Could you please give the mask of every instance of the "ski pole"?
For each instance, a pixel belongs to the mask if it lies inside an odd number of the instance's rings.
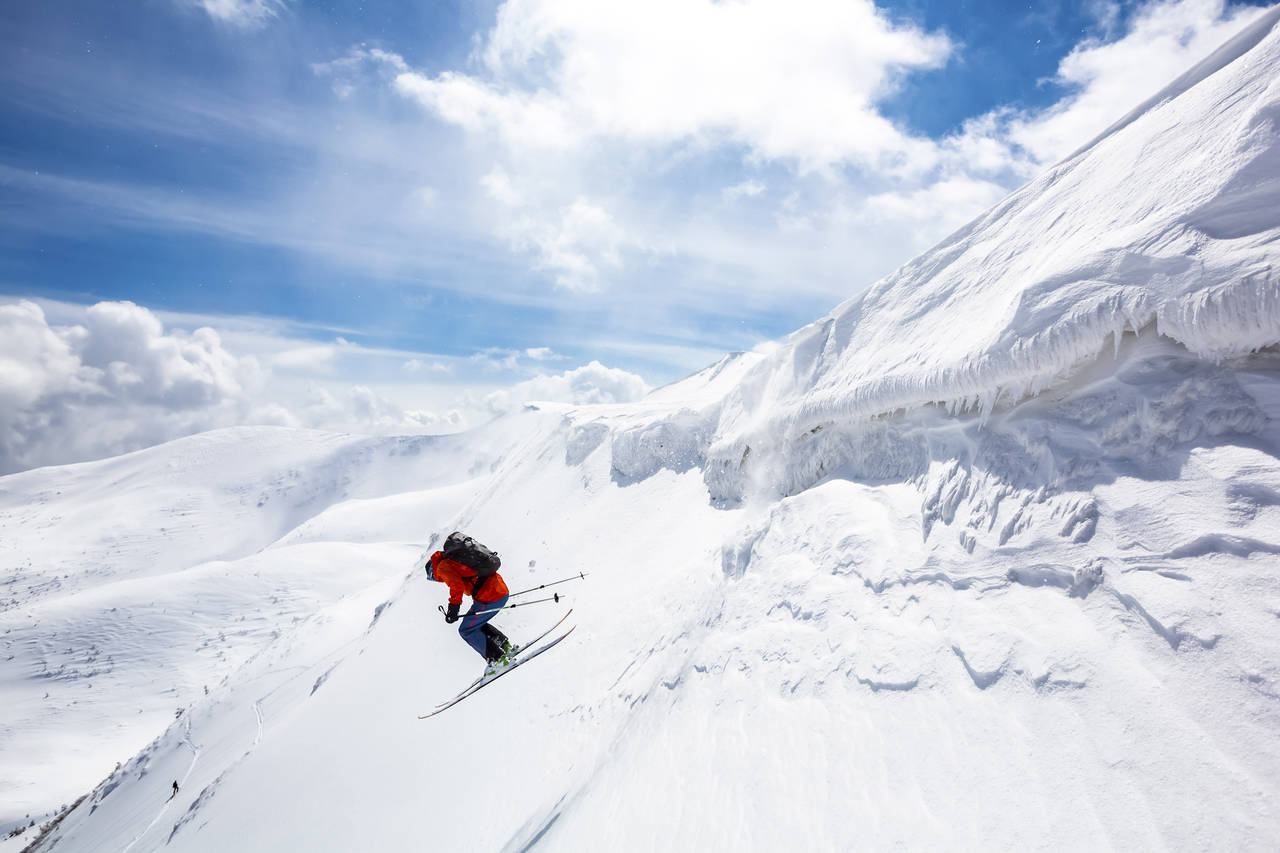
[[[563,583],[580,579],[585,579],[585,573],[580,572],[579,575],[544,584],[518,592],[509,594],[512,597],[539,590],[552,586]]]
[[[480,611],[481,614],[496,613],[524,606],[551,601],[558,603],[561,597],[557,594],[555,594],[551,597],[508,605],[500,608]],[[447,612],[443,605],[439,605],[438,609],[442,614]],[[470,614],[460,614],[459,618],[464,618]]]

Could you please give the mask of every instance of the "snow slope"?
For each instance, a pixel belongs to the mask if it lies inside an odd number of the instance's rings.
[[[191,698],[216,685],[275,637],[322,608],[401,571],[423,546],[402,536],[405,530],[421,531],[424,519],[447,519],[483,485],[476,478],[515,438],[490,430],[460,446],[454,438],[368,438],[272,428],[242,428],[208,433],[105,461],[31,471],[0,478],[0,684],[6,710],[0,721],[0,830],[73,799],[155,736]]]
[[[228,554],[201,535],[205,558],[279,572],[297,548],[312,554],[310,601],[281,609],[299,617],[216,671],[186,652],[149,671],[221,675],[208,692],[187,689],[179,718],[107,777],[33,845],[38,850],[281,850],[1273,849],[1280,832],[1280,520],[1280,203],[1280,9],[1276,9],[1094,143],[831,316],[760,352],[736,355],[635,405],[525,410],[406,462],[381,441],[253,431],[198,437],[227,447],[220,464],[179,480],[214,495],[199,515],[215,527],[256,517],[261,529]],[[577,631],[556,650],[431,721],[416,718],[474,677],[479,661],[435,611],[445,592],[419,571],[429,534],[462,527],[504,554],[504,574],[515,590],[586,570],[590,578],[566,587]],[[7,531],[57,530],[12,551],[21,577],[55,578],[80,591],[101,586],[70,560],[98,535],[53,520],[89,506],[104,530],[134,518],[143,559],[122,555],[117,572],[161,589],[180,569],[156,550],[167,502],[109,501],[108,472],[138,470],[138,483],[159,483],[161,466],[138,467],[140,456],[3,478]],[[234,503],[234,482],[273,483],[271,441],[298,452],[292,471],[321,486],[273,509]],[[262,596],[209,607],[203,588],[174,591],[205,631],[230,623]],[[59,601],[32,580],[4,614],[30,645],[44,640],[27,615]],[[104,733],[147,688],[121,676],[98,701]],[[29,741],[56,744],[57,724],[32,714],[3,747],[5,763]],[[503,615],[498,623],[519,640],[556,617],[551,604]],[[29,691],[33,673],[9,662],[3,696]],[[79,612],[83,619],[123,594],[111,588]],[[376,568],[363,578],[331,578],[359,560]],[[192,451],[179,443],[145,452],[181,461]],[[43,571],[46,552],[63,555],[58,571]],[[334,451],[359,443],[365,463]],[[84,648],[68,621],[68,648]]]

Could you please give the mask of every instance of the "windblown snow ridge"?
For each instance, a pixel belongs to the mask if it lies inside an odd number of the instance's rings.
[[[1062,383],[1109,351],[1118,352],[1123,335],[1153,330],[1207,363],[1220,363],[1280,344],[1280,10],[1271,10],[1209,61],[1179,80],[1095,143],[1052,169],[928,252],[766,354],[726,398],[708,457],[712,467],[732,467],[780,440],[790,443],[834,424],[849,425],[930,406],[980,413],[983,417]]]

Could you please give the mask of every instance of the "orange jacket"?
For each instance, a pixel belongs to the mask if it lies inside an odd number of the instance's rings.
[[[445,557],[440,550],[431,555],[430,560],[433,570],[432,574],[435,580],[446,584],[450,592],[449,603],[461,605],[464,593],[469,593],[477,603],[491,603],[508,595],[509,591],[500,574],[494,573],[476,584],[477,574],[473,569],[459,562]]]

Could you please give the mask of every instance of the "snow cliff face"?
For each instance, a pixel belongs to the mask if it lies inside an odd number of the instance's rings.
[[[777,348],[730,397],[711,456],[711,491],[740,498],[744,485],[730,481],[737,470],[751,468],[741,457],[798,441],[810,431],[934,404],[986,414],[1057,384],[1076,369],[1118,345],[1123,334],[1151,328],[1201,358],[1222,361],[1269,346],[1280,340],[1280,281],[1275,246],[1280,230],[1280,45],[1274,30],[1278,12],[1273,10],[1100,139],[1028,184],[979,219]]]
[[[295,463],[318,493],[271,507],[203,503],[206,523],[256,526],[230,565],[283,573],[303,546],[319,549],[315,568],[288,578],[323,585],[362,560],[378,566],[375,580],[354,580],[252,647],[210,692],[184,692],[180,719],[98,785],[36,844],[37,850],[800,849],[1271,849],[1280,831],[1280,289],[1273,275],[1280,262],[1280,10],[1275,10],[1095,142],[872,290],[773,348],[734,356],[635,405],[525,411],[409,463],[380,444],[376,477],[352,454]],[[513,590],[590,571],[569,593],[578,629],[562,646],[438,718],[416,718],[476,676],[479,660],[434,611],[445,595],[419,571],[428,533],[462,528],[499,550]],[[16,513],[55,483],[47,513],[85,504],[103,480],[91,465],[0,479]],[[519,641],[555,618],[531,606],[497,622]],[[169,504],[132,502],[140,542]],[[59,599],[14,595],[11,624]],[[273,434],[241,434],[247,466]],[[244,609],[187,602],[212,622]],[[150,671],[173,675],[195,660],[176,653]],[[37,716],[19,736],[57,731]],[[21,672],[5,682],[6,697],[29,683]],[[109,693],[98,732],[116,720]],[[139,560],[121,558],[119,571],[137,575]],[[157,471],[136,472],[148,495]]]

